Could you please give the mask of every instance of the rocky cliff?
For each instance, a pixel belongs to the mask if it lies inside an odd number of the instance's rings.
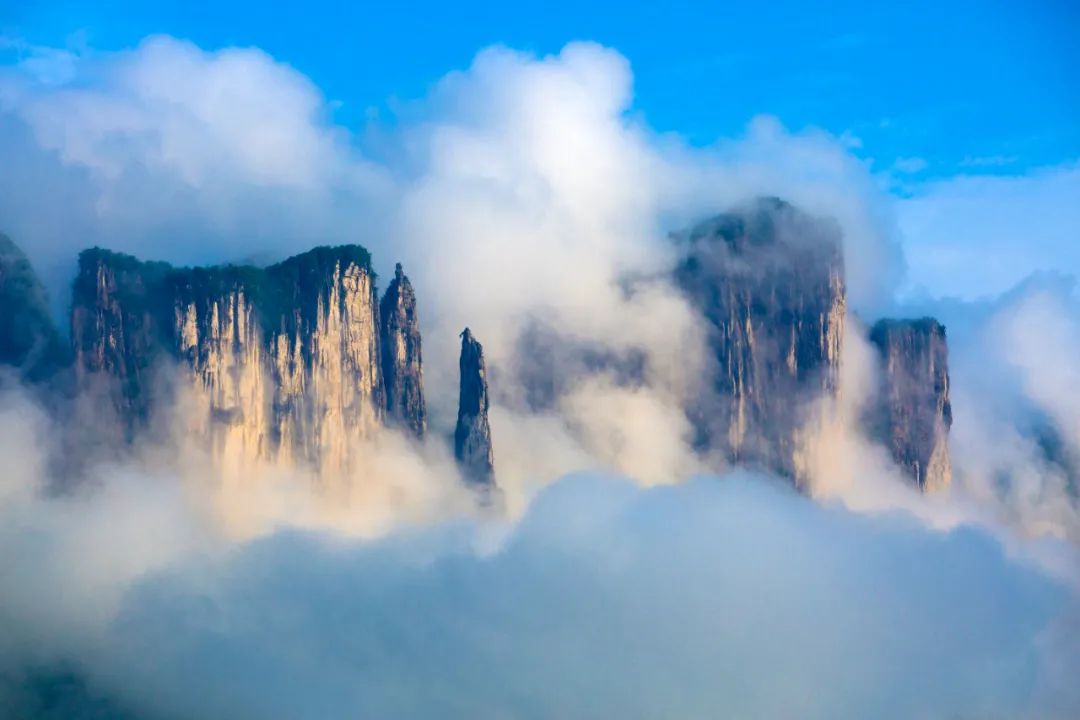
[[[382,358],[382,370],[385,386],[387,420],[407,429],[420,439],[425,435],[427,424],[423,384],[422,350],[416,298],[412,287],[400,264],[396,264],[394,277],[389,284],[380,305],[381,326],[380,335]]]
[[[67,363],[67,349],[50,316],[45,289],[24,254],[7,236],[0,234],[0,365],[12,366],[22,380],[32,382],[44,380],[52,376]]]
[[[147,419],[156,388],[150,376],[161,350],[168,346],[166,304],[161,291],[163,280],[171,268],[163,263],[143,263],[130,256],[95,248],[80,253],[78,271],[73,287],[71,318],[71,338],[77,382],[82,389],[106,390],[129,434]]]
[[[797,436],[808,403],[836,392],[846,308],[843,261],[839,228],[832,222],[806,215],[783,201],[767,197],[713,218],[675,236],[685,255],[676,272],[676,281],[707,321],[712,355],[710,389],[688,411],[698,431],[698,446],[721,451],[732,462],[759,466],[794,477]]]
[[[144,422],[154,406],[156,385],[151,373],[161,358],[175,359],[190,382],[180,389],[194,406],[194,430],[207,435],[215,452],[230,463],[279,458],[307,462],[324,471],[348,465],[348,447],[382,421],[385,409],[379,347],[379,321],[374,276],[367,251],[355,246],[318,248],[269,267],[228,266],[209,268],[176,268],[160,263],[142,263],[128,256],[96,249],[82,253],[73,295],[72,330],[77,370],[83,381],[108,383],[121,417],[133,428]]]
[[[462,344],[459,364],[460,374],[459,408],[454,439],[455,456],[467,480],[475,486],[488,488],[494,485],[493,449],[488,415],[489,405],[487,378],[482,346],[467,327],[461,334]]]
[[[931,317],[916,320],[881,320],[872,329],[869,337],[880,353],[883,373],[880,402],[871,421],[875,432],[889,449],[894,459],[923,491],[940,490],[951,483],[951,467],[948,446],[948,434],[952,421],[949,393],[948,355],[945,328]]]
[[[215,456],[239,470],[258,460],[298,462],[329,473],[350,467],[352,449],[386,423],[423,439],[427,428],[417,297],[400,264],[379,302],[369,254],[360,246],[320,247],[270,267],[234,266],[178,268],[96,248],[81,253],[71,308],[71,347],[77,386],[105,393],[130,438],[157,412],[181,407],[192,437],[204,438]],[[762,467],[798,480],[799,433],[816,403],[837,393],[846,307],[840,232],[835,223],[808,215],[778,199],[761,199],[717,216],[673,236],[682,256],[673,278],[705,320],[711,352],[706,387],[686,410],[696,428],[698,448],[734,463]],[[929,490],[949,484],[947,436],[951,422],[945,330],[932,319],[880,322],[870,334],[884,361],[882,402],[872,418],[874,430],[919,487]],[[44,293],[23,256],[8,239],[0,237],[0,361],[31,377],[62,367],[66,354],[45,308]],[[643,359],[582,343],[555,353],[556,330],[538,324],[521,335],[527,361],[517,370],[529,409],[545,410],[574,374],[604,368],[632,384],[641,380]],[[455,455],[469,481],[479,487],[494,487],[487,371],[482,348],[467,328],[461,337],[459,413],[454,438]]]

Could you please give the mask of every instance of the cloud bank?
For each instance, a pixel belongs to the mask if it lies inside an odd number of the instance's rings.
[[[892,305],[904,272],[894,205],[841,140],[812,129],[791,133],[770,117],[757,119],[741,137],[699,149],[653,132],[633,111],[632,73],[625,57],[593,43],[575,43],[548,57],[491,47],[442,80],[385,134],[337,127],[318,88],[296,70],[256,49],[205,50],[163,35],[124,52],[76,56],[39,53],[0,74],[0,153],[11,160],[0,176],[0,219],[50,280],[59,308],[76,251],[94,244],[179,263],[269,260],[322,243],[359,242],[370,248],[381,271],[403,260],[419,295],[433,430],[452,423],[457,332],[467,323],[485,344],[493,384],[496,461],[512,520],[475,520],[451,490],[456,474],[436,443],[417,451],[390,433],[379,439],[363,472],[377,493],[342,504],[337,515],[268,470],[257,496],[221,489],[176,438],[131,457],[91,463],[79,493],[51,495],[54,428],[32,402],[16,394],[0,401],[0,440],[14,469],[0,485],[0,564],[0,626],[10,639],[0,651],[0,703],[22,710],[42,700],[22,683],[26,672],[70,672],[117,707],[145,717],[710,717],[719,714],[770,717],[1069,716],[1080,704],[1068,679],[1077,662],[1076,501],[1069,462],[1080,447],[1069,359],[1080,336],[1068,292],[1029,288],[984,305],[936,303],[954,347],[956,494],[928,499],[907,489],[884,453],[862,436],[857,420],[875,385],[873,355],[855,332],[845,345],[844,392],[812,430],[808,451],[818,503],[762,479],[733,474],[683,481],[703,471],[682,409],[697,390],[703,338],[696,318],[665,278],[673,259],[666,232],[755,195],[775,194],[843,226],[851,306],[866,321]],[[530,395],[530,374],[553,371],[569,379],[546,399]],[[1046,456],[1043,427],[1057,428],[1058,456]],[[640,379],[626,383],[617,367],[640,359]],[[598,350],[615,361],[589,369],[582,358]]]
[[[1080,166],[1070,163],[1021,176],[1000,175],[962,176],[923,184],[911,197],[898,202],[898,219],[907,241],[905,245],[911,267],[907,293],[958,297],[971,300],[1002,294],[1034,272],[1054,269],[1072,274],[1080,273],[1080,230],[1080,215],[1075,198],[1080,196]]]
[[[78,672],[93,695],[138,718],[433,717],[714,717],[717,713],[761,717],[900,717],[972,714],[982,717],[1053,716],[1076,702],[1067,679],[1077,626],[1063,624],[1073,598],[1069,589],[1009,559],[994,538],[973,528],[938,533],[901,514],[871,518],[816,504],[779,482],[738,474],[645,491],[622,479],[589,474],[564,478],[537,497],[519,523],[501,526],[453,522],[364,542],[323,531],[284,530],[238,544],[216,535],[196,506],[164,478],[132,477],[114,471],[99,492],[57,500],[30,492],[37,474],[30,456],[21,475],[7,480],[0,512],[5,582],[0,592],[4,636],[0,675],[10,708],[34,703],[17,684],[19,663]],[[23,449],[33,448],[32,410],[7,398],[1,437]]]

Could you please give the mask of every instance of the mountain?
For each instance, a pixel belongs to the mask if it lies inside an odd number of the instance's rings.
[[[703,222],[674,236],[684,255],[674,274],[677,283],[707,321],[709,344],[714,360],[709,370],[709,390],[690,408],[699,446],[719,450],[733,463],[754,465],[796,478],[797,434],[811,402],[837,392],[846,303],[841,235],[836,223],[808,215],[777,198],[762,198]]]
[[[698,447],[720,451],[732,463],[763,467],[801,482],[798,460],[800,435],[817,400],[836,396],[847,312],[841,232],[832,220],[812,217],[778,198],[760,198],[673,235],[684,253],[675,273],[676,281],[707,321],[712,359],[708,390],[687,410],[696,427]],[[870,430],[919,488],[928,492],[948,486],[951,476],[948,442],[951,414],[945,330],[935,319],[883,320],[874,325],[869,338],[882,355],[884,387],[879,405],[870,415]]]
[[[14,367],[22,380],[35,383],[49,378],[68,363],[67,349],[49,314],[46,291],[22,250],[5,235],[0,234],[0,364]]]
[[[913,320],[882,319],[871,328],[870,339],[881,355],[884,387],[879,405],[871,422],[878,437],[889,449],[895,462],[906,471],[921,490],[930,491],[946,488],[951,480],[951,466],[947,440],[952,421],[951,405],[949,395],[948,353],[944,326],[931,317]]]
[[[70,356],[49,320],[42,287],[19,249],[5,237],[0,244],[0,360],[30,378],[50,375],[71,361],[76,388],[110,404],[129,440],[151,425],[153,419],[181,407],[188,437],[201,438],[214,457],[239,471],[261,461],[302,463],[325,475],[346,471],[355,464],[354,452],[381,427],[394,426],[419,442],[428,434],[417,294],[399,264],[380,300],[370,254],[360,246],[319,247],[268,267],[233,265],[183,268],[96,248],[82,252],[72,294]],[[705,389],[685,409],[695,429],[695,443],[702,455],[777,472],[800,483],[800,442],[819,402],[837,396],[847,310],[841,232],[836,222],[808,214],[777,198],[761,198],[710,218],[672,236],[680,257],[672,278],[704,320],[710,352]],[[921,489],[932,491],[949,483],[948,433],[951,423],[945,331],[934,319],[880,321],[869,334],[882,359],[884,386],[868,428]],[[556,326],[523,324],[520,341],[528,359],[506,376],[522,381],[528,406],[543,411],[580,374],[602,368],[629,383],[642,381],[643,356],[614,354],[600,344],[566,344]],[[495,486],[488,378],[482,347],[468,328],[461,335],[459,406],[452,446],[466,480],[485,494]]]
[[[296,458],[327,472],[349,466],[349,448],[383,421],[385,406],[379,342],[379,318],[374,276],[367,251],[357,246],[321,247],[269,267],[231,266],[177,269],[162,263],[145,263],[128,256],[97,249],[82,252],[73,294],[72,329],[77,372],[83,384],[106,383],[121,418],[133,430],[145,423],[159,400],[160,386],[153,375],[161,358],[179,362],[187,402],[199,410],[193,431],[206,435],[215,453],[237,462]]]
[[[489,418],[489,400],[487,378],[482,346],[473,336],[468,327],[461,334],[459,410],[454,438],[455,455],[468,482],[483,488],[494,485],[493,451]]]
[[[423,382],[422,345],[416,299],[412,286],[400,263],[395,266],[395,273],[380,304],[381,325],[380,336],[388,420],[411,431],[418,438],[424,437],[427,427]]]
[[[163,291],[164,279],[173,268],[163,263],[143,263],[130,256],[96,248],[80,253],[77,275],[73,285],[71,315],[71,338],[77,384],[83,390],[104,386],[122,422],[130,433],[148,417],[153,389],[150,373],[161,350],[168,346],[168,308]]]

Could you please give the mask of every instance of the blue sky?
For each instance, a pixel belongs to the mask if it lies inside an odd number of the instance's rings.
[[[105,103],[115,100],[117,59],[155,35],[172,37],[203,53],[200,68],[227,48],[258,49],[256,65],[298,92],[295,125],[284,133],[303,152],[295,132],[300,126],[346,137],[364,156],[380,161],[400,150],[384,140],[431,119],[433,90],[453,71],[467,72],[483,49],[503,45],[537,61],[557,56],[568,43],[583,39],[611,49],[629,61],[633,96],[618,108],[624,120],[704,149],[745,135],[752,119],[770,115],[792,134],[820,127],[859,162],[887,196],[907,268],[903,297],[956,296],[971,299],[1002,293],[1034,273],[1056,271],[1080,276],[1080,85],[1075,79],[1080,63],[1080,4],[1073,0],[920,2],[885,4],[856,2],[802,3],[785,0],[764,4],[580,2],[356,3],[333,0],[280,4],[248,0],[167,2],[59,0],[0,0],[0,80],[12,87],[31,79],[39,98],[67,89],[93,89]],[[13,157],[42,142],[40,123],[79,125],[85,141],[99,142],[96,112],[37,111],[33,102],[10,101],[0,116],[0,150]],[[7,200],[0,199],[0,226],[25,238],[42,213],[18,198],[35,171],[21,167],[6,179]],[[163,201],[158,216],[189,214],[180,209],[180,194]],[[283,105],[273,82],[265,87],[270,107]],[[212,144],[200,143],[188,152],[213,155]]]
[[[884,3],[529,2],[467,3],[82,0],[0,0],[0,229],[23,247],[47,284],[63,327],[78,251],[94,245],[179,264],[270,262],[321,244],[363,243],[383,279],[400,260],[416,289],[422,322],[429,447],[388,440],[366,445],[348,501],[330,503],[271,481],[202,497],[173,473],[171,444],[89,473],[102,492],[36,495],[67,480],[46,475],[57,430],[24,399],[0,393],[0,548],[15,548],[0,590],[0,661],[0,715],[4,715],[4,669],[61,658],[134,707],[204,718],[333,716],[343,708],[381,718],[461,715],[588,716],[607,706],[615,716],[699,717],[726,705],[733,716],[781,716],[794,705],[811,717],[921,716],[1078,715],[1075,597],[1060,594],[1057,577],[1075,587],[1080,517],[1073,484],[1029,434],[1028,418],[1060,430],[1061,457],[1080,458],[1080,296],[1080,190],[1079,1]],[[703,472],[685,409],[706,371],[700,318],[665,281],[675,255],[665,233],[762,193],[837,220],[843,233],[848,317],[935,315],[948,324],[954,493],[925,497],[898,481],[883,452],[854,430],[870,402],[872,353],[846,339],[838,415],[801,455],[827,508],[754,478],[643,489],[574,470],[602,466],[658,486]],[[442,440],[456,417],[461,327],[481,337],[493,386],[491,416],[500,486],[519,511],[549,481],[573,473],[539,497],[505,539],[459,524],[420,533],[412,524],[457,513],[457,476]],[[535,346],[567,342],[588,357],[632,358],[640,384],[592,370],[559,380],[558,401],[535,413],[524,399]],[[242,538],[263,528],[296,528],[242,546],[208,536],[207,510]],[[383,533],[401,519],[410,530],[383,543],[353,545],[348,534]]]
[[[698,145],[738,132],[754,114],[772,113],[793,129],[813,125],[860,140],[857,152],[883,171],[894,166],[906,174],[925,179],[962,172],[1015,173],[1080,157],[1080,84],[1074,76],[1080,65],[1080,5],[1069,0],[916,2],[891,4],[856,2],[803,3],[786,0],[764,4],[692,2],[650,3],[555,1],[543,2],[354,2],[314,0],[302,3],[230,2],[183,2],[3,0],[2,32],[33,45],[111,50],[132,46],[149,33],[168,33],[210,49],[233,45],[259,47],[309,76],[337,106],[335,121],[353,128],[373,117],[390,124],[401,101],[419,97],[449,69],[465,67],[479,48],[498,43],[543,54],[557,51],[568,41],[587,38],[615,48],[630,60],[635,74],[635,108],[657,130],[677,132]],[[19,50],[8,48],[4,60],[16,59]]]

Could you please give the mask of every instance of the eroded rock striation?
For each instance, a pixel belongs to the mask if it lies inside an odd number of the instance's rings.
[[[207,268],[175,268],[163,263],[142,263],[129,256],[97,249],[83,252],[73,294],[72,329],[77,371],[85,382],[107,382],[121,417],[134,427],[145,420],[155,404],[153,370],[161,357],[177,361],[187,379],[196,432],[205,433],[216,453],[234,463],[279,458],[304,461],[324,470],[346,467],[350,444],[382,422],[385,411],[379,347],[379,321],[374,278],[368,253],[358,246],[320,247],[270,267],[230,266]]]
[[[73,288],[71,315],[71,338],[77,382],[83,390],[105,388],[129,434],[148,418],[155,387],[150,375],[161,350],[168,346],[167,317],[163,310],[162,284],[171,267],[163,263],[144,263],[128,255],[95,248],[80,253],[78,272]]]
[[[486,488],[494,485],[493,450],[489,420],[489,400],[487,378],[482,346],[467,327],[461,334],[459,409],[454,439],[455,456],[467,480],[473,485]]]
[[[82,252],[73,289],[70,355],[49,319],[42,287],[15,245],[0,235],[0,363],[14,366],[27,378],[46,375],[73,360],[75,384],[110,401],[130,438],[161,411],[181,408],[187,437],[204,438],[215,456],[240,470],[263,460],[303,463],[325,473],[352,467],[354,451],[380,427],[391,424],[422,440],[427,433],[421,337],[415,291],[399,264],[380,302],[369,254],[360,246],[320,247],[269,267],[235,266],[179,268],[97,248]],[[847,309],[840,229],[834,222],[809,215],[780,200],[763,197],[672,236],[682,256],[673,278],[705,321],[711,353],[704,390],[687,407],[701,452],[800,479],[800,447],[811,411],[837,395]],[[951,424],[945,328],[929,319],[879,322],[869,335],[883,357],[884,386],[871,422],[876,433],[920,489],[932,490],[949,484],[948,432]],[[523,391],[517,401],[532,411],[549,411],[579,376],[601,371],[629,386],[644,382],[645,353],[613,351],[599,342],[565,341],[558,329],[535,318],[518,339],[521,364],[504,370]],[[476,488],[495,488],[487,371],[481,345],[467,328],[461,335],[459,406],[453,449],[465,477]]]
[[[686,252],[676,271],[676,281],[708,322],[710,348],[715,359],[711,367],[710,390],[688,411],[698,430],[698,446],[720,450],[731,462],[763,467],[796,478],[797,435],[809,402],[836,394],[846,307],[841,235],[836,223],[807,215],[779,199],[763,198],[711,219],[675,236]]]
[[[953,420],[949,395],[948,353],[944,326],[932,317],[914,320],[881,320],[871,329],[870,338],[881,355],[883,372],[880,402],[872,421],[876,433],[889,449],[895,462],[902,467],[922,491],[933,491],[947,487],[951,481],[951,467],[947,436]]]
[[[423,384],[422,346],[416,299],[412,286],[399,263],[380,304],[381,327],[380,334],[382,358],[382,370],[385,386],[387,420],[408,430],[418,438],[423,438],[427,428],[427,423]]]

